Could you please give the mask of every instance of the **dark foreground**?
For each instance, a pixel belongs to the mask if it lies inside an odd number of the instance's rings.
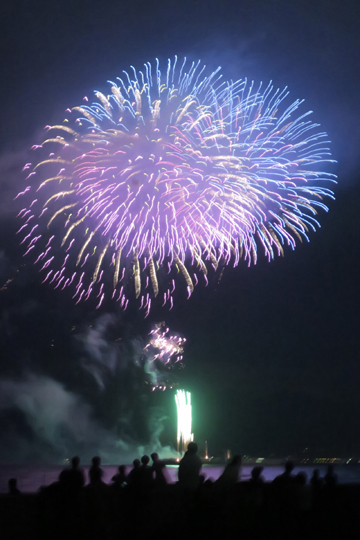
[[[144,491],[135,490],[128,486],[124,488],[102,484],[96,487],[88,486],[75,494],[60,489],[56,483],[35,495],[0,495],[0,538],[5,539],[29,538],[48,539],[105,539],[133,538],[208,539],[216,538],[265,539],[273,538],[286,539],[355,538],[359,536],[360,494],[360,485],[338,485],[330,488],[326,487],[314,491],[311,486],[290,486],[281,490],[268,482],[256,487],[249,482],[240,482],[225,490],[212,482],[205,482],[195,493],[184,492],[175,484]]]

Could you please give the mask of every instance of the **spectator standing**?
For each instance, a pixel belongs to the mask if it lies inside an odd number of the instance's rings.
[[[185,489],[190,490],[194,490],[198,487],[200,470],[201,470],[202,464],[200,457],[197,455],[198,447],[195,442],[190,442],[187,451],[184,456],[181,460],[179,464],[178,477],[180,486]]]

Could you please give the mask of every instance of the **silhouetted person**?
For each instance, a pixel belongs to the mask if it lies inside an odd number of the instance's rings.
[[[294,486],[295,508],[303,512],[309,510],[311,506],[311,492],[307,483],[307,477],[305,472],[300,472],[295,476],[293,486]]]
[[[313,472],[313,474],[310,480],[310,483],[313,488],[316,487],[321,487],[323,484],[323,480],[319,475],[319,469],[314,469]]]
[[[294,480],[296,484],[305,486],[307,482],[307,476],[305,472],[300,472],[295,476]]]
[[[69,487],[69,476],[70,470],[68,467],[60,472],[58,481],[53,483],[42,489],[40,497],[40,511],[41,517],[40,521],[47,531],[41,537],[56,538],[67,538],[69,535],[69,528],[76,520],[79,515],[79,506],[75,503],[75,498]]]
[[[264,483],[264,480],[262,476],[261,475],[263,471],[264,467],[262,466],[256,466],[252,469],[251,473],[251,477],[250,482],[254,484],[259,484],[259,485]]]
[[[264,480],[261,474],[264,468],[263,466],[255,466],[251,472],[251,478],[248,483],[249,485],[249,492],[248,497],[249,503],[255,507],[261,506],[263,502],[263,498]]]
[[[21,494],[17,487],[17,479],[13,478],[10,478],[8,482],[8,491],[9,495],[14,496],[18,496]]]
[[[128,476],[128,481],[130,485],[135,487],[138,486],[139,482],[139,478],[140,460],[136,458],[133,462],[133,468],[130,472]]]
[[[120,488],[124,486],[123,485],[127,483],[127,477],[125,471],[125,465],[120,465],[118,468],[118,473],[112,477],[112,480],[116,486]]]
[[[323,486],[323,480],[319,475],[319,470],[317,469],[313,469],[313,474],[310,480],[311,489],[312,491],[312,505],[316,510],[319,506],[322,488]]]
[[[154,463],[159,461],[159,456],[158,454],[154,452],[155,453],[152,453],[150,457],[151,457],[153,464],[154,466]]]
[[[167,476],[165,463],[161,460],[160,461],[159,457],[157,453],[152,453],[151,456],[153,462],[152,467],[153,472],[155,476],[154,481],[154,483],[157,488],[161,488],[167,485],[168,484],[168,480]]]
[[[89,484],[82,489],[81,497],[83,513],[82,515],[84,538],[94,539],[107,538],[107,525],[109,521],[110,502],[112,493],[108,485],[102,481],[103,471],[101,467],[101,461],[100,457],[96,456],[92,458],[92,465],[88,472],[89,476]]]
[[[100,457],[96,456],[92,458],[92,466],[89,470],[89,476],[90,484],[93,485],[97,485],[102,483],[103,471],[100,466],[101,462],[101,461]]]
[[[68,525],[78,523],[81,517],[81,509],[80,494],[85,483],[84,473],[80,468],[80,459],[78,456],[74,456],[71,461],[71,467],[66,469],[61,472],[60,477],[61,498],[56,502],[59,506],[59,510],[61,509],[62,514]]]
[[[139,482],[142,489],[148,491],[151,487],[153,479],[153,472],[152,467],[149,466],[149,462],[150,460],[149,456],[145,455],[141,457],[141,464],[139,470]]]
[[[338,481],[337,476],[334,472],[334,466],[333,464],[329,464],[328,466],[326,475],[324,477],[325,486],[329,488],[332,488],[336,486]]]
[[[229,488],[238,482],[239,482],[240,471],[242,459],[240,455],[235,455],[231,461],[227,464],[222,474],[219,478],[217,484],[219,487]]]
[[[197,454],[198,447],[195,442],[189,442],[187,451],[182,459],[180,460],[178,472],[179,485],[185,489],[191,490],[195,490],[197,488],[199,481],[199,476],[202,465],[201,460]]]
[[[279,507],[284,508],[286,512],[290,512],[294,507],[294,498],[295,500],[294,492],[296,491],[296,487],[294,487],[294,481],[295,477],[291,474],[294,468],[294,463],[288,460],[285,464],[285,471],[274,479],[272,483],[272,491],[274,496],[271,501],[272,504]],[[288,513],[287,519],[291,521],[291,513]]]
[[[291,474],[294,468],[294,463],[288,460],[285,464],[285,472],[279,475],[273,480],[273,484],[274,486],[283,487],[287,486],[290,484],[294,481],[294,476]]]
[[[58,485],[61,490],[65,490],[68,486],[68,482],[67,481],[68,477],[69,469],[64,469],[64,470],[60,472]],[[56,483],[52,484],[55,485],[55,484]]]
[[[75,493],[79,492],[85,484],[85,480],[83,471],[79,468],[80,461],[80,457],[76,456],[72,458],[71,463],[72,465],[70,469],[66,471],[66,475],[65,480],[67,483],[70,490]]]

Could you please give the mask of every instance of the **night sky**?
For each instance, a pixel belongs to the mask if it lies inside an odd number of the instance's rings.
[[[4,0],[0,7],[0,87],[1,109],[0,156],[0,286],[13,279],[0,293],[0,460],[58,459],[78,449],[81,436],[91,455],[120,436],[135,446],[147,443],[146,434],[154,431],[155,414],[166,417],[160,438],[162,445],[175,444],[175,415],[172,392],[148,395],[141,385],[139,370],[131,364],[134,339],[144,340],[154,323],[164,320],[170,328],[187,338],[184,369],[177,375],[180,385],[192,391],[194,408],[194,433],[201,449],[207,439],[210,453],[220,453],[227,449],[243,454],[287,456],[301,453],[306,447],[314,455],[360,456],[359,276],[360,140],[360,32],[360,4],[355,0],[188,0],[113,2],[63,2]],[[131,65],[138,67],[157,56],[162,63],[175,54],[204,62],[215,68],[220,64],[226,79],[273,80],[276,87],[289,86],[291,99],[306,98],[302,111],[314,110],[313,118],[330,136],[333,157],[339,162],[330,170],[338,176],[334,201],[326,201],[331,211],[318,215],[322,227],[305,242],[269,264],[263,257],[249,269],[245,263],[226,269],[220,282],[214,278],[207,287],[197,286],[191,300],[178,296],[173,311],[155,309],[147,319],[132,306],[124,313],[109,302],[96,311],[94,305],[74,306],[71,296],[41,285],[37,270],[26,263],[15,233],[19,223],[14,217],[19,210],[13,200],[23,184],[21,173],[32,144],[41,142],[43,125],[62,122],[64,109],[77,105],[94,89],[106,91],[106,80],[113,80]],[[84,366],[90,329],[97,328],[103,354],[102,389]],[[65,425],[73,408],[80,410],[81,435]],[[36,412],[44,407],[52,411],[56,432],[51,430],[52,416],[40,420]],[[71,395],[72,405],[64,409],[62,401]],[[86,426],[95,433],[92,439],[86,432]],[[116,355],[117,368],[110,364]],[[82,418],[92,419],[84,426]],[[58,409],[65,411],[60,419]]]

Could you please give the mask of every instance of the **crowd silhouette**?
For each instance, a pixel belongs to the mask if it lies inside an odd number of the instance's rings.
[[[24,536],[30,529],[40,538],[112,539],[119,538],[157,538],[161,535],[174,539],[191,535],[191,531],[196,531],[196,538],[267,538],[274,535],[280,538],[337,538],[344,536],[358,526],[356,505],[360,503],[359,491],[349,493],[339,486],[333,466],[329,466],[324,478],[320,478],[319,470],[315,469],[309,483],[305,473],[294,474],[294,464],[287,461],[283,472],[270,483],[263,481],[263,466],[254,466],[249,479],[241,479],[241,456],[237,455],[226,465],[223,472],[215,482],[201,474],[202,462],[197,453],[197,445],[193,441],[178,465],[178,483],[170,483],[165,464],[155,452],[150,457],[146,455],[133,461],[133,466],[127,475],[125,465],[120,465],[110,484],[105,483],[100,457],[95,456],[88,472],[88,484],[80,464],[80,458],[76,456],[71,460],[71,466],[61,471],[58,481],[48,486],[43,486],[37,495],[31,497],[32,505],[26,504],[26,496],[21,495],[14,478],[9,480],[9,491],[6,501],[2,499],[0,522],[12,539],[20,531]]]

